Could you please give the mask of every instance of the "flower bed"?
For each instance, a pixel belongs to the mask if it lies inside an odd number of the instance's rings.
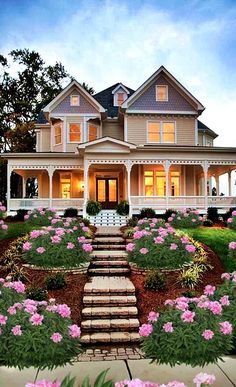
[[[40,207],[31,211],[27,211],[29,212],[24,216],[24,220],[33,226],[47,226],[51,224],[52,219],[55,219],[60,218],[59,215],[56,214],[56,210],[53,208],[48,208],[44,209]]]
[[[1,278],[0,283],[1,296],[0,301],[0,322],[1,328],[0,365],[4,365],[10,367],[19,367],[20,369],[33,366],[41,369],[47,367],[50,369],[57,366],[61,366],[71,361],[71,359],[80,353],[79,336],[80,338],[80,328],[71,321],[70,316],[71,312],[69,307],[65,304],[60,304],[48,303],[45,301],[38,302],[25,298],[25,287],[23,283],[19,281],[15,282],[8,282]]]
[[[236,241],[233,241],[229,243],[228,248],[229,248],[228,257],[231,261],[232,259],[232,262],[236,262]]]
[[[8,229],[8,225],[5,224],[3,220],[0,220],[0,239],[6,234]]]
[[[49,228],[42,230],[35,230],[31,232],[29,240],[23,244],[23,258],[27,263],[41,267],[53,268],[58,267],[62,267],[66,268],[77,267],[89,260],[89,254],[92,250],[92,246],[87,241],[84,235],[77,237],[78,229],[75,230],[70,228],[54,228],[49,225]]]
[[[175,215],[175,213],[172,213],[170,217],[169,216],[168,221],[171,225],[172,226],[176,228],[194,228],[199,227],[202,223],[202,217],[200,217],[198,212],[199,211],[195,210],[186,209],[182,211],[178,211]]]
[[[236,284],[236,271],[231,275],[226,273],[221,276],[226,282],[215,292],[215,286],[206,285],[203,296],[191,298],[185,297],[180,297],[174,300],[165,300],[166,307],[160,314],[153,311],[148,316],[149,324],[143,324],[140,328],[140,334],[142,337],[142,348],[148,358],[152,358],[160,364],[170,364],[171,366],[182,363],[189,364],[192,366],[203,366],[208,363],[215,362],[222,356],[228,353],[233,347],[233,331],[236,327],[236,302],[235,298]]]
[[[150,269],[150,268],[173,269],[177,269],[183,266],[183,264],[191,262],[193,258],[196,248],[189,240],[186,236],[178,236],[176,232],[168,223],[164,225],[156,219],[146,219],[138,222],[139,223],[135,230],[132,243],[127,244],[126,249],[128,253],[128,257],[130,261],[136,264],[140,267]]]
[[[3,205],[1,201],[0,204],[0,219],[3,219],[5,217],[6,211],[6,207],[4,206]]]
[[[236,211],[233,211],[231,216],[232,217],[228,218],[227,223],[228,227],[234,230],[236,230]]]

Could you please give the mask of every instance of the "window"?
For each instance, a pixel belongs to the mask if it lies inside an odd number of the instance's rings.
[[[166,85],[156,85],[156,101],[160,102],[163,101],[168,101],[168,86]]]
[[[93,141],[97,139],[97,126],[90,124],[89,123],[88,132],[88,141]]]
[[[81,142],[81,124],[79,123],[70,123],[69,126],[69,142]]]
[[[117,93],[117,105],[120,106],[121,106],[124,101],[125,97],[125,93],[119,93],[121,92]]]
[[[65,199],[69,199],[71,196],[71,175],[69,174],[63,174],[60,176],[61,190],[61,197]]]
[[[180,173],[178,172],[171,172],[171,196],[180,196]]]
[[[148,124],[147,142],[150,143],[175,143],[175,122],[149,121]]]
[[[71,95],[70,98],[70,106],[79,106],[80,104],[80,100],[79,95]]]
[[[148,170],[150,171],[144,171],[144,188],[145,196],[158,196],[162,197],[166,196],[167,192],[166,191],[166,176],[164,171],[152,171]],[[174,172],[170,172],[170,176],[169,178],[170,183],[169,194],[172,196],[180,196],[180,172],[176,171],[172,171]]]
[[[154,194],[154,175],[153,171],[145,171],[144,174],[144,180],[145,192],[145,196],[153,196]]]
[[[55,145],[61,144],[62,140],[62,125],[60,124],[56,124],[58,125],[54,125],[54,137]]]
[[[156,195],[159,196],[165,196],[166,194],[166,183],[165,172],[157,171],[156,174]]]

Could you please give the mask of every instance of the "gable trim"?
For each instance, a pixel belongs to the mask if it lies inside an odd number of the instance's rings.
[[[80,149],[84,149],[88,146],[96,145],[104,142],[109,141],[115,144],[121,145],[131,149],[136,149],[137,147],[135,144],[120,140],[117,139],[112,137],[107,136],[91,141],[89,141],[79,144],[77,148]]]
[[[119,88],[121,88],[128,94],[130,94],[129,90],[121,83],[120,82],[112,92],[112,94],[116,94],[115,93]]]

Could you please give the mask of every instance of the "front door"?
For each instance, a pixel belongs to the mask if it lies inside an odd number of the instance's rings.
[[[101,203],[103,209],[115,209],[117,205],[118,199],[117,201],[118,191],[118,179],[116,178],[97,178],[96,181],[96,200]]]

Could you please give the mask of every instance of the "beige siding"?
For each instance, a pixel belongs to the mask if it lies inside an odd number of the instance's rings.
[[[116,122],[104,121],[102,125],[102,135],[103,137],[107,136],[115,138],[120,140],[124,140],[124,130],[122,125],[118,122]]]
[[[187,166],[187,165],[183,168],[185,168],[185,179],[186,195],[189,196],[194,196],[194,167],[192,166]]]
[[[198,145],[201,146],[203,145],[203,134],[202,133],[198,133]]]
[[[166,118],[160,117],[152,118],[145,116],[127,116],[127,122],[128,142],[134,143],[138,145],[142,145],[147,144],[147,123],[149,120],[166,121],[174,121],[176,124],[176,143],[179,145],[195,145],[195,119],[191,117],[184,118],[174,117],[175,116]]]
[[[52,129],[49,128],[41,130],[40,136],[41,134],[41,152],[48,152],[50,151],[51,143],[51,130]]]

